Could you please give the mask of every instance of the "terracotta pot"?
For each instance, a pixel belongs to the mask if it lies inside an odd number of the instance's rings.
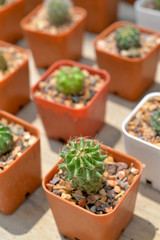
[[[32,89],[33,97],[42,120],[46,131],[49,138],[53,138],[59,140],[63,139],[67,141],[71,136],[88,136],[93,137],[100,129],[104,123],[105,109],[106,99],[110,77],[108,73],[104,71],[95,69],[91,67],[75,62],[67,60],[63,60],[65,61],[60,61],[52,65],[37,83]],[[105,83],[102,87],[93,97],[88,103],[87,105],[79,109],[72,108],[61,104],[44,99],[35,95],[35,91],[38,90],[38,86],[40,82],[45,80],[53,71],[64,65],[73,66],[77,66],[82,69],[86,69],[88,71],[93,74],[98,74],[104,79]]]
[[[111,75],[112,81],[111,80],[109,91],[120,96],[129,100],[134,101],[140,98],[143,93],[154,83],[154,79],[159,56],[159,50],[160,44],[155,46],[144,56],[140,58],[129,58],[118,55],[113,54],[99,48],[97,43],[99,40],[104,38],[119,27],[123,26],[127,24],[131,25],[131,24],[137,28],[142,32],[150,34],[159,34],[153,31],[145,29],[134,24],[127,22],[116,22],[103,31],[100,35],[98,35],[94,42],[94,47],[96,51],[97,61],[100,68],[108,70]]]
[[[95,0],[73,0],[73,3],[77,6],[79,6],[86,9],[88,13],[87,20],[87,30],[95,33],[99,33],[105,29],[108,26],[115,21],[116,21],[117,17],[117,13],[119,0]]]
[[[0,41],[0,46],[10,46],[14,47],[18,51],[24,53],[27,57],[27,58],[21,65],[17,66],[15,70],[7,75],[6,75],[2,81],[0,81],[0,109],[3,110],[7,111],[11,113],[16,114],[30,99],[29,77],[29,72],[28,63],[29,55],[27,51],[23,49],[13,45],[7,43],[2,41]]]
[[[27,14],[35,8],[35,7],[43,2],[43,0],[25,0],[25,10]]]
[[[42,182],[43,187],[45,191],[49,204],[58,227],[60,233],[72,240],[77,238],[78,239],[85,240],[89,239],[96,240],[117,240],[123,231],[132,219],[138,188],[142,171],[142,167],[140,162],[134,158],[119,152],[103,145],[101,145],[102,148],[114,157],[115,161],[121,161],[125,162],[130,165],[132,161],[134,166],[139,170],[139,173],[133,182],[118,203],[112,212],[107,214],[101,215],[97,215],[91,212],[84,209],[77,205],[74,205],[49,191],[46,187],[46,183],[48,183],[58,171],[58,165],[61,160],[51,170],[44,178]]]
[[[54,35],[49,33],[33,30],[27,28],[26,25],[31,19],[43,6],[44,5],[40,5],[34,10],[26,17],[22,20],[21,25],[22,28],[26,37],[30,48],[33,54],[34,59],[37,66],[40,67],[48,67],[54,62],[61,59],[65,59],[67,58],[75,60],[81,58],[82,43],[83,33],[85,22],[87,14],[86,10],[81,8],[75,7],[75,11],[81,13],[83,17],[78,21],[75,23],[67,30],[63,33],[58,34]]]
[[[37,137],[36,142],[24,151],[21,156],[17,157],[17,159],[6,169],[0,173],[0,211],[4,214],[10,214],[14,212],[19,206],[41,183],[40,157],[40,135],[39,130],[30,124],[4,111],[0,111],[0,118],[6,118],[10,122],[12,121],[17,123],[23,125],[26,130],[32,134]]]
[[[0,7],[0,39],[9,42],[14,42],[20,39],[23,35],[19,23],[20,25],[20,22],[25,15],[24,6],[24,0],[16,0],[18,1],[14,1],[11,3]]]
[[[123,0],[126,2],[130,4],[135,4],[133,3],[137,0]]]

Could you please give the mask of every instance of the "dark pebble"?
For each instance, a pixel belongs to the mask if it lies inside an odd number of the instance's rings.
[[[57,190],[53,190],[53,193],[57,195],[61,196],[62,192],[61,194],[61,191]]]
[[[55,175],[54,178],[49,182],[54,185],[58,183],[60,180],[60,178]]]
[[[72,97],[72,101],[75,103],[79,103],[80,101],[80,100],[79,96],[75,95],[73,96]]]
[[[90,209],[91,212],[96,213],[96,206],[92,206]]]
[[[110,190],[113,188],[107,185],[105,185],[104,188],[107,193],[109,189]]]

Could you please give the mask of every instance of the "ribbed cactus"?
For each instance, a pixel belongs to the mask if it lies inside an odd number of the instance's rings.
[[[160,0],[155,0],[155,2],[157,9],[159,9],[160,11]]]
[[[127,51],[127,49],[140,46],[140,33],[138,29],[132,26],[128,25],[127,26],[123,26],[118,28],[115,32],[115,38],[118,49],[123,50],[121,49],[126,49]]]
[[[153,129],[156,131],[157,135],[159,135],[160,137],[160,108],[158,109],[157,110],[153,112],[152,118],[150,123]]]
[[[84,79],[85,81],[85,76],[81,70],[77,67],[67,66],[65,66],[60,68],[57,75],[56,76],[56,89],[60,92],[64,93],[65,94],[69,94],[73,95],[78,93],[82,90]]]
[[[5,71],[9,68],[8,67],[6,60],[3,55],[4,54],[0,53],[0,69],[1,71]]]
[[[11,131],[9,127],[4,125],[1,122],[0,124],[0,156],[1,156],[6,153],[10,151],[12,149],[13,141],[13,137]]]
[[[45,3],[46,8],[48,15],[48,17],[51,23],[58,26],[63,24],[67,21],[69,20],[70,16],[69,10],[72,5],[72,4],[71,0],[46,0]]]
[[[103,160],[108,156],[103,154],[102,153],[102,149],[100,149],[100,144],[93,140],[85,139],[82,137],[71,141],[70,141],[62,151],[60,156],[61,156],[64,162],[63,163],[59,165],[59,168],[64,170],[65,172],[65,178],[69,180],[72,180],[72,183],[73,187],[80,190],[85,191],[89,194],[90,193],[96,193],[102,186],[102,175],[104,171]]]
[[[4,5],[6,1],[7,0],[0,0],[0,5]]]

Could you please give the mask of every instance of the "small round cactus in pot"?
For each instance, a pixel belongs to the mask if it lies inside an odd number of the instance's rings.
[[[150,124],[151,124],[151,126],[159,137],[160,135],[160,108],[159,108],[153,112]]]
[[[4,125],[5,124],[0,123],[0,156],[1,156],[7,153],[12,149],[13,143],[13,136],[9,127]]]
[[[4,72],[5,71],[8,69],[8,65],[6,60],[2,53],[0,53],[0,70]]]

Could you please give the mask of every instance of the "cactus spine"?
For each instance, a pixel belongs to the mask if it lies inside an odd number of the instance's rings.
[[[80,138],[79,138],[69,142],[61,153],[60,157],[62,157],[64,162],[63,163],[59,165],[59,168],[64,170],[65,172],[65,178],[72,181],[72,185],[75,189],[79,189],[80,190],[85,191],[89,194],[90,193],[96,193],[102,186],[102,175],[104,171],[103,160],[108,156],[103,154],[102,153],[102,149],[100,149],[100,144],[92,140],[86,139],[86,140],[82,137]]]
[[[1,71],[5,71],[9,68],[8,67],[6,60],[3,55],[4,54],[0,53],[0,69]]]
[[[72,4],[71,0],[46,0],[45,4],[49,19],[51,23],[58,26],[63,24],[67,21],[69,20],[70,16],[69,10],[72,5]]]
[[[130,48],[139,47],[140,45],[140,33],[138,29],[132,26],[128,25],[129,26],[123,26],[119,28],[115,31],[115,38],[117,46],[119,50],[125,49],[126,50]]]
[[[4,125],[1,122],[0,125],[0,156],[1,156],[8,152],[12,149],[13,141],[13,137],[11,131],[9,127]]]
[[[83,73],[78,67],[65,66],[60,68],[56,76],[56,89],[60,92],[64,93],[65,94],[69,94],[73,95],[79,93],[82,89],[83,83],[85,79],[85,75]]]
[[[158,136],[160,136],[160,108],[158,109],[157,110],[153,112],[152,118],[150,123],[152,127],[155,131]]]

